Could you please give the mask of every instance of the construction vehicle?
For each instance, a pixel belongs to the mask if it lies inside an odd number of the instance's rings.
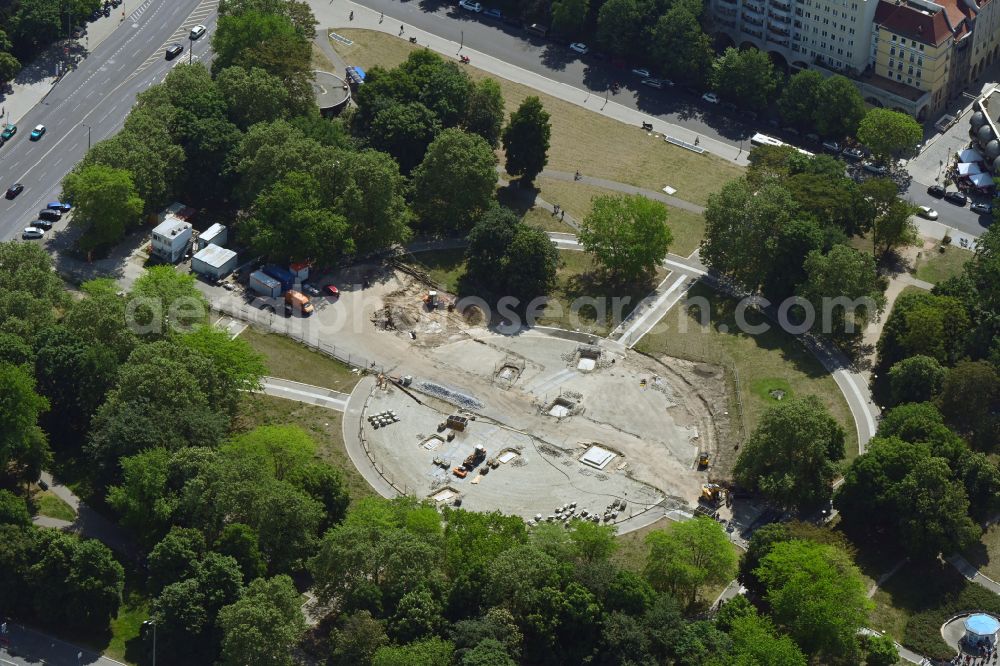
[[[447,417],[446,426],[456,431],[463,431],[466,429],[469,419],[459,415],[451,415]]]
[[[725,491],[720,485],[712,483],[704,484],[702,486],[701,500],[710,505],[714,506],[718,506],[724,498]]]
[[[466,478],[468,471],[462,467],[456,467],[452,469],[452,473],[459,478]]]
[[[294,309],[299,310],[302,316],[309,316],[314,312],[314,308],[307,296],[295,290],[288,290],[284,296],[286,305],[290,305]]]
[[[472,471],[486,459],[486,450],[484,446],[480,445],[476,445],[474,451],[467,457],[463,463],[463,467],[468,471]]]
[[[706,469],[709,465],[709,454],[706,452],[700,452],[698,456],[698,469]]]

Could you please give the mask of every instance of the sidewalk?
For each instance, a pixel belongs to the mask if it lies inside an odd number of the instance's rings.
[[[46,664],[66,666],[73,664],[92,666],[125,666],[121,663],[92,651],[8,621],[4,637],[10,642],[6,647],[0,647],[0,665],[25,666],[32,664]]]
[[[4,121],[15,124],[34,107],[45,99],[59,79],[57,72],[65,73],[64,68],[69,60],[71,68],[95,49],[123,23],[122,19],[143,5],[149,4],[153,0],[124,0],[123,4],[112,12],[110,17],[103,17],[94,22],[78,21],[87,31],[78,39],[66,39],[55,42],[32,62],[25,64],[20,72],[16,75],[10,92],[0,92],[0,107],[5,112]]]
[[[699,146],[707,151],[741,166],[748,166],[748,152],[731,145],[701,135],[696,131],[675,125],[605,99],[603,95],[556,81],[542,75],[515,66],[486,54],[464,47],[463,53],[470,56],[476,67],[492,74],[529,87],[630,125],[638,126],[643,122],[652,122],[654,131],[693,144],[696,138],[700,138]],[[350,2],[327,3],[314,1],[309,3],[324,35],[327,29],[335,31],[342,27],[373,30],[397,36],[400,20],[387,15],[380,25],[378,12]],[[406,25],[405,38],[417,37],[417,44],[453,58],[460,44]],[[354,20],[345,25],[348,10],[354,11]]]

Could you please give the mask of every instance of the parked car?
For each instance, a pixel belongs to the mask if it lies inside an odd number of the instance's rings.
[[[863,165],[863,169],[868,172],[880,176],[887,175],[888,170],[885,166],[870,162],[865,162]]]
[[[30,136],[30,140],[38,140],[44,135],[46,131],[46,127],[40,123],[31,131]]]
[[[29,226],[41,229],[45,231],[52,229],[52,222],[47,220],[39,219],[33,221],[29,223]]]
[[[859,149],[855,148],[845,148],[842,152],[842,154],[845,158],[853,160],[861,160],[864,156],[864,152]]]
[[[719,100],[718,96],[713,92],[707,92],[702,95],[702,100],[712,104],[718,104]]]
[[[674,85],[672,81],[668,79],[646,78],[641,80],[641,84],[650,87],[658,89],[662,89],[666,87],[671,87]]]
[[[24,186],[20,183],[16,183],[7,189],[5,195],[8,200],[11,200],[17,197],[24,190]]]
[[[171,60],[177,57],[183,52],[184,48],[180,43],[174,43],[166,48],[165,53],[165,57],[167,60]]]
[[[40,239],[44,237],[45,231],[41,229],[34,227],[29,226],[24,229],[22,233],[22,239],[28,240],[33,239]]]
[[[62,212],[58,209],[51,209],[47,208],[39,211],[38,215],[38,219],[43,220],[54,222],[60,220],[62,216]]]
[[[321,294],[320,290],[311,284],[309,283],[303,283],[302,288],[303,292],[310,296],[320,296]]]
[[[483,11],[483,16],[489,18],[502,19],[503,17],[501,10],[496,8],[488,8]]]
[[[968,196],[964,193],[959,191],[953,191],[946,193],[944,199],[955,205],[961,206],[965,206],[968,200]]]
[[[820,141],[820,136],[814,133],[806,133],[805,138],[809,141],[815,143],[819,143]]]
[[[988,215],[992,214],[992,204],[986,203],[977,203],[971,203],[970,209],[974,212],[980,214]]]
[[[70,203],[64,202],[49,202],[46,207],[49,209],[55,209],[59,210],[63,213],[66,213],[70,211],[72,207]]]
[[[589,48],[583,43],[576,42],[569,45],[569,48],[573,51],[581,55],[585,55],[589,52]]]
[[[782,128],[782,132],[790,136],[797,137],[801,134],[797,129],[789,126]]]
[[[7,124],[4,128],[2,132],[0,132],[0,138],[5,141],[10,139],[16,134],[17,130],[17,126],[13,124]]]
[[[473,2],[470,0],[460,0],[459,6],[464,9],[471,12],[478,13],[482,12],[482,5],[477,2]]]
[[[943,186],[939,185],[933,185],[927,188],[927,194],[936,198],[942,198],[946,195],[946,190]]]
[[[339,291],[337,287],[331,284],[330,285],[326,285],[322,288],[322,292],[326,295],[333,297],[339,297]]]
[[[938,217],[938,213],[933,209],[929,207],[925,206],[918,206],[918,215],[926,219],[932,220],[936,220]]]
[[[632,73],[640,77],[648,78],[652,75],[648,69],[641,67],[631,69]]]
[[[203,36],[207,29],[204,25],[197,25],[189,32],[189,40],[196,40]]]
[[[841,151],[841,147],[839,143],[835,141],[826,141],[822,143],[823,149],[832,154],[839,154]]]

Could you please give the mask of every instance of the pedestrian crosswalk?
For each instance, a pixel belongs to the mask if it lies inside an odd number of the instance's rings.
[[[168,39],[144,61],[138,67],[129,78],[137,76],[153,64],[164,59],[164,49],[171,44],[178,42],[182,43],[187,42],[190,31],[194,26],[205,23],[218,10],[219,0],[203,0]],[[170,67],[174,67],[181,63],[199,59],[198,55],[188,54],[188,57],[178,57]],[[132,14],[137,18],[151,2],[147,2]],[[208,33],[200,38],[204,40],[208,39]],[[187,43],[189,49],[191,44]]]

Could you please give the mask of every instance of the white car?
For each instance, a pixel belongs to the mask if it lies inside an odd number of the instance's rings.
[[[207,29],[204,25],[195,25],[190,32],[189,36],[189,40],[196,40],[203,36]]]
[[[702,100],[703,100],[709,103],[715,104],[719,103],[719,98],[714,92],[708,92],[702,95]]]
[[[581,55],[585,55],[589,52],[589,48],[585,44],[581,43],[573,43],[568,46],[571,50]]]
[[[632,73],[640,77],[647,78],[651,77],[651,74],[649,70],[645,68],[632,68]]]
[[[477,2],[473,2],[469,0],[460,0],[459,5],[462,8],[475,13],[480,13],[482,10],[482,5]]]
[[[930,220],[934,220],[938,219],[938,213],[933,209],[929,207],[925,206],[918,206],[918,215],[922,217]]]
[[[36,227],[26,227],[22,233],[22,239],[39,239],[43,238],[45,233],[44,230]]]

